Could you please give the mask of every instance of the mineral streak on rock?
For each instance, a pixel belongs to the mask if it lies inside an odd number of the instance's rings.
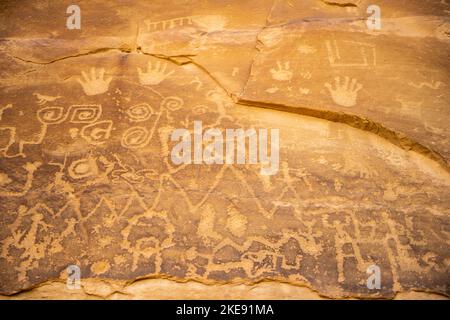
[[[370,298],[449,297],[450,254],[450,103],[450,4],[446,1],[419,0],[377,1],[382,13],[382,29],[370,30],[366,25],[368,1],[291,1],[98,1],[80,2],[82,21],[80,30],[66,30],[66,3],[37,1],[19,6],[16,1],[3,1],[0,5],[0,288],[2,298],[53,297],[100,298]],[[201,121],[204,128],[231,129],[280,129],[280,161],[277,175],[260,175],[261,164],[175,165],[171,159],[173,129],[192,130],[194,121]],[[68,292],[65,284],[68,265],[80,266],[81,290]],[[367,287],[369,266],[380,267],[381,287],[375,290]]]

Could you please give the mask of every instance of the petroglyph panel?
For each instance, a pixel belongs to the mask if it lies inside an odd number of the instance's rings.
[[[346,26],[339,25],[332,30],[327,26],[311,29],[308,23],[300,23],[292,27],[273,27],[277,32],[269,28],[258,34],[262,44],[259,52],[255,58],[249,80],[240,98],[245,101],[262,102],[271,108],[283,110],[284,105],[298,109],[298,113],[305,113],[304,109],[321,112],[330,111],[336,114],[348,114],[372,121],[379,125],[407,136],[420,143],[441,158],[447,167],[450,154],[448,123],[450,114],[448,103],[450,99],[447,83],[449,83],[448,62],[449,45],[432,38],[394,37],[366,34],[362,27],[353,32],[345,31]],[[276,64],[284,52],[296,52],[290,56],[289,70],[275,70],[272,66]],[[428,61],[418,58],[420,56],[434,57]],[[446,67],[436,68],[435,63]]]

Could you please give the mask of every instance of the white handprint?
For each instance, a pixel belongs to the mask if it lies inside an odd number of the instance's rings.
[[[169,71],[171,72],[165,73],[165,72],[167,68],[167,64],[163,63],[162,65],[160,61],[157,61],[155,66],[152,70],[152,66],[151,62],[148,62],[147,72],[143,72],[141,68],[137,68],[138,73],[140,82],[143,85],[157,85],[172,74],[175,70]]]
[[[293,76],[293,72],[290,69],[289,62],[285,62],[283,67],[280,61],[277,61],[278,70],[274,68],[270,69],[270,71],[273,79],[280,81],[287,81],[291,80]]]
[[[347,107],[351,107],[356,105],[357,96],[359,91],[364,87],[356,81],[358,79],[352,79],[350,83],[350,77],[346,76],[342,84],[340,77],[335,77],[335,86],[334,90],[330,83],[326,83],[325,86],[330,92],[331,96],[335,103],[341,106]]]
[[[81,84],[86,95],[96,95],[104,93],[108,91],[109,85],[112,79],[112,77],[105,79],[104,78],[105,69],[100,68],[97,76],[95,68],[90,68],[90,77],[82,70],[82,74],[84,81],[77,77],[77,81]]]

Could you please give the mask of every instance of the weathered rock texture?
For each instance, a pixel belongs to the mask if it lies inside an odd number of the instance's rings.
[[[22,298],[33,297],[186,298],[294,298],[345,297],[408,298],[408,292],[427,292],[446,297],[450,294],[450,138],[450,4],[444,0],[378,0],[382,13],[382,30],[373,32],[366,27],[368,1],[275,0],[221,1],[81,1],[82,30],[65,29],[67,1],[1,2],[0,7],[0,209],[0,294]],[[280,171],[274,176],[261,176],[260,165],[174,165],[170,158],[172,131],[177,128],[192,129],[194,120],[202,121],[205,128],[280,128]],[[69,293],[64,285],[67,265],[80,265],[83,291]],[[381,267],[382,289],[368,290],[366,283],[370,264]],[[47,283],[28,292],[20,292]]]

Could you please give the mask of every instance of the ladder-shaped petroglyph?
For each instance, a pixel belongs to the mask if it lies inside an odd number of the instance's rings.
[[[329,63],[331,67],[343,67],[350,68],[355,67],[364,68],[373,67],[377,66],[377,60],[376,47],[373,45],[365,43],[347,40],[339,42],[339,44],[337,40],[327,40],[325,43],[327,51],[328,59]],[[349,52],[350,57],[343,57],[340,51],[345,52]]]
[[[157,31],[161,31],[173,29],[181,27],[196,27],[200,29],[205,32],[211,32],[218,31],[223,29],[227,23],[227,19],[225,17],[218,15],[196,15],[192,16],[189,16],[170,19],[158,21],[144,20],[147,32]]]

